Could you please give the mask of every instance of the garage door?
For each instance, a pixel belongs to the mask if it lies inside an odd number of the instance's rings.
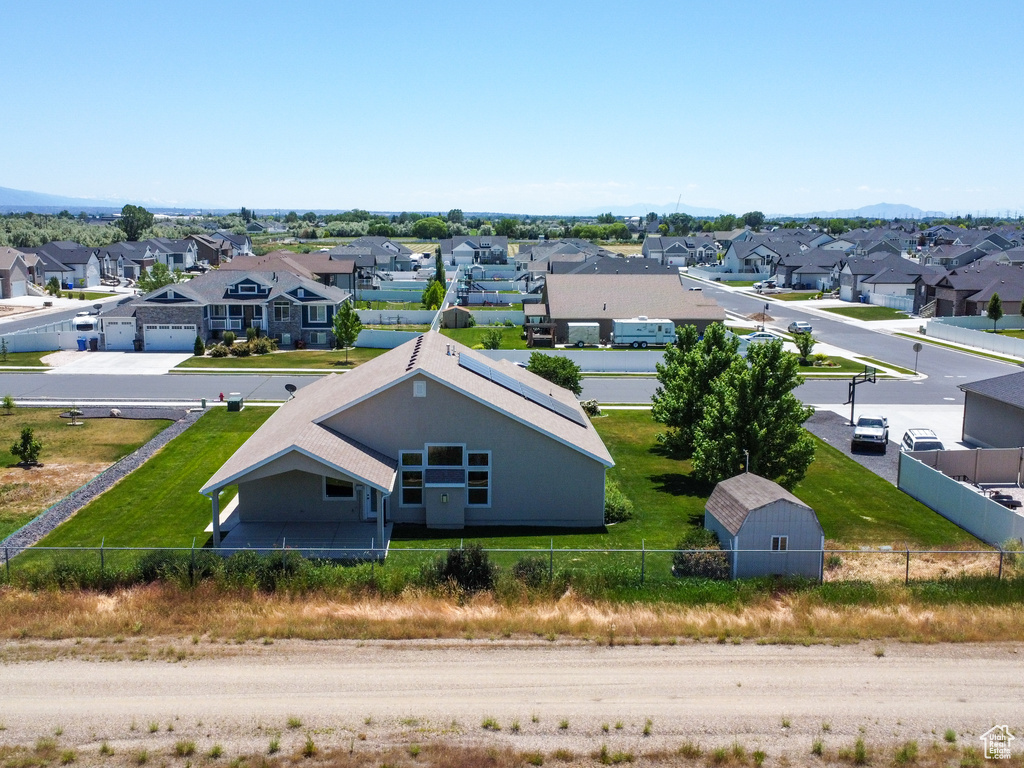
[[[136,324],[134,319],[103,319],[103,327],[105,338],[105,349],[110,350],[134,350],[134,341],[136,333]]]
[[[193,349],[197,331],[195,325],[144,325],[145,351],[189,351]]]
[[[12,281],[12,297],[19,297],[27,295],[27,282],[23,280],[19,281]]]

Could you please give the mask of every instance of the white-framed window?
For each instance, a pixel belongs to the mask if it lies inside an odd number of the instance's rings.
[[[468,461],[467,480],[467,506],[490,506],[490,451],[469,451],[467,457]]]
[[[772,552],[783,552],[788,551],[788,535],[776,535],[772,537]]]
[[[342,480],[325,476],[324,480],[323,495],[325,500],[349,500],[354,499],[355,495],[354,484],[350,481]]]
[[[465,446],[460,444],[427,444],[426,448],[427,458],[427,465],[433,467],[464,467]]]
[[[400,506],[421,506],[423,502],[423,454],[419,451],[402,451],[400,455]]]
[[[290,321],[290,310],[291,304],[287,301],[275,301],[273,304],[273,319],[277,322],[285,322]]]
[[[254,294],[258,292],[258,286],[254,284],[250,283],[244,283],[237,286],[240,293],[250,294]]]
[[[417,398],[426,398],[426,381],[422,380],[418,380],[413,382],[413,396]]]
[[[263,316],[263,307],[259,305],[254,305],[252,308],[252,315],[254,320],[262,320]]]
[[[327,319],[327,307],[324,305],[312,305],[307,308],[308,314],[308,322],[313,323],[325,323]]]
[[[227,317],[228,313],[227,305],[221,304],[214,304],[211,308],[211,316],[217,318],[223,318]]]

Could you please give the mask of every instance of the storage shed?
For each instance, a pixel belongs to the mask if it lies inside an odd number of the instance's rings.
[[[962,441],[986,448],[1011,448],[1024,446],[1024,373],[1018,372],[958,386],[965,394],[965,402],[962,433]]]
[[[824,550],[823,530],[813,509],[776,483],[751,473],[744,473],[718,483],[706,504],[705,527],[717,535],[723,549],[730,551],[731,577],[735,579],[768,575],[797,575],[818,579],[822,577]]]
[[[464,307],[455,305],[449,307],[442,312],[442,327],[448,329],[469,328],[472,323],[472,315],[470,311]]]

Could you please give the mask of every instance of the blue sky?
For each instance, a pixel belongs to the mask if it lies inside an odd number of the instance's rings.
[[[566,213],[644,203],[671,210],[680,194],[684,205],[794,213],[889,202],[951,212],[1024,210],[1024,163],[1019,55],[1024,9],[1013,0],[764,2],[685,0],[631,4],[596,2],[256,2],[0,2],[5,41],[4,118],[0,123],[0,186],[59,194],[189,206],[510,211],[528,213]]]

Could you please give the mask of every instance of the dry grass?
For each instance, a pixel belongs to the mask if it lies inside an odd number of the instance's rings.
[[[300,764],[309,768],[377,768],[381,766],[431,768],[515,768],[526,765],[554,765],[567,767],[624,764],[640,767],[673,766],[757,766],[766,756],[760,752],[750,752],[739,742],[695,750],[687,742],[674,749],[660,749],[637,753],[621,751],[605,746],[589,754],[560,749],[552,752],[534,751],[524,752],[511,747],[440,739],[410,749],[409,744],[370,742],[352,740],[305,757],[301,754],[268,756],[260,754],[239,755],[231,765],[283,768]],[[913,765],[919,768],[936,768],[959,765],[968,768],[984,763],[978,747],[934,744],[921,747],[908,762],[905,744],[866,744],[872,765]],[[851,749],[825,749],[819,757],[796,750],[767,758],[770,765],[791,766],[813,765],[819,768],[834,768],[856,764]],[[0,768],[43,768],[52,764],[56,756],[54,744],[31,746],[0,746]],[[148,754],[122,749],[106,755],[80,753],[74,763],[83,766],[101,765],[110,768],[138,765],[151,758]],[[1022,768],[1024,757],[1019,753],[998,763],[1007,768]],[[151,756],[164,764],[171,755]],[[146,754],[146,760],[139,760],[139,754]]]
[[[168,585],[151,585],[108,594],[73,591],[30,592],[12,588],[0,589],[0,638],[33,639],[205,636],[249,641],[262,638],[331,639],[418,639],[474,637],[539,637],[605,642],[611,631],[617,636],[663,641],[667,638],[743,638],[774,642],[808,642],[892,639],[918,642],[972,642],[1017,640],[1024,635],[1024,613],[1016,602],[1003,605],[923,604],[901,585],[889,585],[872,600],[846,605],[828,605],[812,593],[770,594],[740,606],[686,606],[651,603],[621,604],[581,600],[568,591],[561,599],[498,603],[490,593],[466,599],[431,596],[410,589],[396,598],[337,597],[311,593],[298,600],[295,595],[228,592],[206,584],[190,592]]]
[[[998,552],[979,544],[973,548],[967,544],[957,547],[958,551],[917,553],[911,547],[909,576],[913,580],[951,579],[962,576],[994,576],[998,574],[1000,561]],[[845,552],[834,555],[841,559],[841,566],[826,567],[825,580],[830,582],[857,581],[887,582],[905,580],[907,572],[907,552],[894,549],[893,553],[867,552]],[[826,550],[842,549],[840,545],[828,542]],[[831,552],[826,551],[827,562]]]
[[[7,524],[33,516],[55,503],[72,491],[90,480],[108,467],[110,463],[47,463],[43,466],[29,469],[18,467],[0,468],[0,530],[4,529]]]

